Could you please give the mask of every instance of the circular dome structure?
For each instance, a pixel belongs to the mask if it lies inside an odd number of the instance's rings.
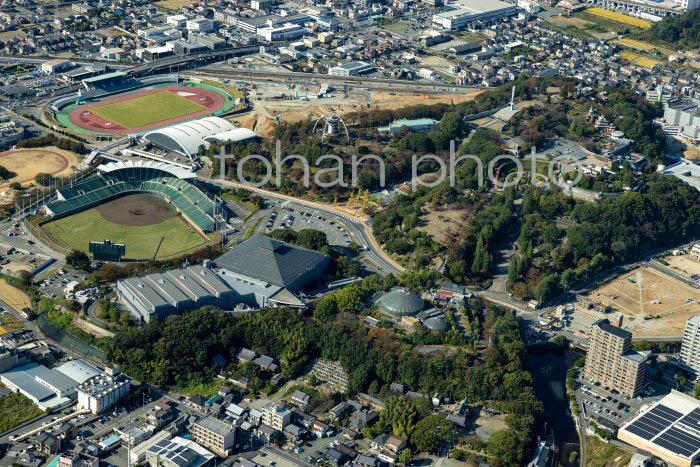
[[[384,295],[379,301],[382,310],[395,316],[412,316],[423,310],[424,306],[424,302],[418,295],[406,288],[397,288]]]
[[[427,319],[423,322],[425,326],[432,331],[442,332],[446,332],[450,330],[450,326],[444,319],[436,317]]]

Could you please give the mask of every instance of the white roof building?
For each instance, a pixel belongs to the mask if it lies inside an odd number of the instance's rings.
[[[169,151],[178,152],[191,157],[196,154],[200,146],[208,147],[209,140],[218,141],[241,141],[259,136],[250,130],[242,128],[237,129],[232,123],[223,118],[211,116],[199,119],[181,123],[146,133],[143,137],[155,145]]]

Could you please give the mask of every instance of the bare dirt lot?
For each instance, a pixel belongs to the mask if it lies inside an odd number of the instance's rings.
[[[422,224],[416,229],[428,233],[434,241],[444,244],[451,232],[458,231],[466,214],[465,210],[443,210],[437,211],[433,210],[420,217]]]
[[[25,308],[32,308],[32,303],[30,297],[25,293],[19,289],[11,285],[3,279],[0,279],[0,298],[11,307],[16,310],[21,310]]]
[[[257,100],[253,102],[254,110],[250,112],[236,116],[237,125],[252,129],[264,137],[272,134],[276,125],[274,118],[280,116],[283,122],[295,122],[308,119],[314,120],[324,115],[334,112],[340,115],[360,110],[364,105],[365,109],[368,104],[374,109],[380,110],[404,108],[408,105],[429,105],[439,103],[454,104],[471,101],[483,91],[471,93],[454,93],[434,94],[430,95],[421,93],[394,93],[381,91],[369,93],[369,97],[358,93],[350,93],[347,98],[340,96],[324,99],[304,100]]]
[[[592,24],[591,22],[580,19],[573,18],[569,17],[559,16],[554,17],[556,20],[575,27],[579,29],[586,29],[586,27]]]
[[[662,259],[668,262],[671,268],[677,270],[681,273],[687,276],[691,276],[696,274],[700,275],[700,260],[693,258],[689,255],[684,255],[680,256],[668,256]]]
[[[168,219],[177,215],[177,212],[162,200],[153,196],[144,194],[140,194],[123,197],[100,205],[96,208],[105,220],[121,225],[136,226],[144,226],[158,224]]]
[[[44,148],[18,149],[0,153],[0,164],[12,173],[11,178],[0,183],[0,190],[6,190],[10,183],[18,182],[24,185],[28,185],[34,182],[34,177],[39,173],[47,173],[57,176],[67,176],[73,173],[75,167],[80,161],[77,154],[54,147],[48,147]]]
[[[700,313],[700,290],[694,288],[657,270],[647,267],[641,267],[627,273],[587,295],[593,302],[609,306],[628,317],[624,320],[624,327],[630,330],[635,337],[679,337],[683,334],[686,320],[693,315]],[[645,320],[644,316],[661,316],[658,318]]]

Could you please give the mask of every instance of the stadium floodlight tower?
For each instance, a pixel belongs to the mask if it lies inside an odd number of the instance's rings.
[[[341,125],[342,127],[342,131],[345,133],[346,141],[350,140],[348,129],[341,117],[335,113],[322,115],[315,123],[313,129],[313,133],[316,133],[318,127],[320,122],[323,121],[323,128],[321,138],[322,142],[327,139],[334,139],[341,131]]]

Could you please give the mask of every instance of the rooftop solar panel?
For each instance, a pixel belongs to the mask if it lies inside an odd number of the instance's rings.
[[[700,409],[696,408],[680,420],[680,422],[693,428],[700,430]]]
[[[680,418],[683,414],[661,404],[660,403],[649,412],[660,416],[670,421],[674,421]]]
[[[655,436],[657,432],[650,432],[639,426],[635,423],[626,428],[626,432],[627,431],[641,437],[646,440],[649,440]]]
[[[677,454],[687,457],[689,457],[700,449],[700,438],[683,431],[675,427],[672,427],[654,440],[654,443],[659,445]]]

